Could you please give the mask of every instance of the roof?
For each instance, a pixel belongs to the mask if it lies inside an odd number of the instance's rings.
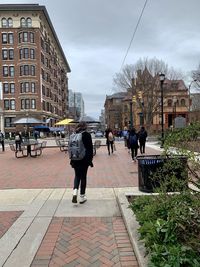
[[[48,14],[46,7],[38,4],[0,4],[0,11],[42,11],[48,23],[51,30],[52,31],[58,46],[60,50],[64,60],[67,67],[67,72],[71,72],[71,70],[60,43],[55,30]]]
[[[111,99],[116,98],[114,99],[118,98],[121,99],[125,97],[127,94],[127,92],[119,92],[108,96],[106,96],[106,99]]]

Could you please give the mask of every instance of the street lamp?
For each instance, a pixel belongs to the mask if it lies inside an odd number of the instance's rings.
[[[191,108],[190,109],[191,102],[190,104],[191,98],[190,100],[191,96],[191,90],[190,89],[193,82],[197,82],[197,79],[195,79],[191,81],[188,87],[189,97],[189,123],[191,119],[190,117],[192,116],[190,116]]]
[[[163,85],[165,78],[165,74],[161,73],[162,74],[159,74],[160,81],[161,95],[161,125],[162,129],[161,134],[161,148],[163,148],[164,142],[164,120],[163,116],[164,118],[163,105]]]

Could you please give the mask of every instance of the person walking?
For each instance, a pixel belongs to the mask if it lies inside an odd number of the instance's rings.
[[[87,126],[86,122],[82,121],[76,126],[75,133],[74,133],[70,136],[68,150],[70,161],[70,163],[75,172],[73,191],[72,203],[77,203],[77,201],[79,186],[80,184],[80,199],[79,203],[82,204],[87,201],[86,192],[87,179],[87,175],[88,167],[93,167],[93,147],[91,134],[86,131],[87,130]]]
[[[21,151],[22,136],[21,135],[19,132],[16,132],[15,136],[15,140],[16,150],[17,152],[18,150]]]
[[[2,152],[6,151],[5,150],[4,139],[5,139],[4,135],[0,129],[0,142],[2,146]]]
[[[140,152],[141,154],[145,153],[145,148],[146,140],[148,135],[146,129],[145,131],[145,127],[142,126],[139,132],[138,131],[139,141]]]
[[[108,155],[110,155],[110,152],[112,152],[113,154],[114,150],[114,136],[111,128],[107,128],[109,129],[106,129],[105,134],[106,139],[106,143],[108,151]],[[111,151],[110,150],[111,148]]]
[[[129,142],[131,151],[132,161],[135,161],[136,163],[137,152],[138,154],[138,149],[139,145],[138,144],[138,135],[133,127],[130,131],[129,136]]]

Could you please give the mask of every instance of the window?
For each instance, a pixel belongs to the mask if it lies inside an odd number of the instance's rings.
[[[181,99],[180,104],[182,107],[185,106],[185,99]]]
[[[8,94],[9,92],[9,84],[7,83],[3,83],[3,90],[4,94]]]
[[[23,32],[23,42],[28,42],[28,32]]]
[[[17,118],[9,117],[5,117],[4,121],[4,125],[6,128],[13,127],[15,126],[13,122],[15,118],[16,119]]]
[[[20,44],[22,41],[23,34],[24,33],[20,32],[18,38],[19,36],[18,40]]]
[[[30,42],[33,43],[34,43],[34,33],[30,32]]]
[[[23,98],[21,101],[21,109],[25,109],[25,100]]]
[[[15,93],[15,83],[10,83],[10,93],[13,94]]]
[[[32,65],[30,66],[31,70],[31,75],[34,76],[35,76],[35,66]]]
[[[35,83],[33,82],[31,82],[31,92],[34,93],[36,92],[35,85]]]
[[[22,59],[23,57],[23,49],[20,49],[19,52],[19,58]]]
[[[25,90],[24,90],[27,94],[29,91],[29,82],[25,82],[24,85]]]
[[[2,42],[3,44],[7,44],[7,39],[8,41],[7,37],[7,33],[2,33]]]
[[[10,66],[9,69],[9,75],[10,77],[14,77],[14,66]]]
[[[32,27],[32,19],[31,18],[27,18],[26,21],[26,26],[28,27]]]
[[[24,71],[23,75],[26,75],[24,76],[29,75],[29,65],[24,65]]]
[[[1,22],[2,28],[6,28],[8,26],[7,19],[6,18],[2,18]]]
[[[3,77],[8,77],[8,66],[3,66]]]
[[[31,59],[35,59],[35,49],[30,49],[30,57]]]
[[[20,23],[21,23],[21,27],[26,27],[26,22],[25,18],[21,18]]]
[[[8,27],[13,27],[13,22],[12,18],[8,18]]]
[[[35,99],[31,99],[31,109],[36,109],[36,100]]]
[[[3,49],[2,52],[2,59],[5,60],[9,60],[7,59],[12,60],[14,59],[14,50],[12,49],[7,50],[9,49]]]
[[[25,109],[30,109],[30,100],[29,99],[25,99]]]
[[[13,60],[14,58],[14,49],[9,49],[9,60]]]
[[[5,110],[9,110],[9,100],[4,100],[4,108]]]
[[[24,48],[23,51],[23,55],[24,59],[28,59],[29,57],[29,49],[28,48]]]
[[[7,60],[8,58],[8,50],[7,49],[3,49],[2,52],[2,58],[3,60]]]
[[[10,108],[11,110],[15,110],[15,100],[10,100]]]
[[[14,42],[14,37],[13,33],[8,33],[8,42],[9,44],[13,44]]]

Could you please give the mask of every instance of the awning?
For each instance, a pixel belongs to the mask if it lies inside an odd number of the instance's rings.
[[[38,131],[49,132],[50,130],[48,126],[40,125],[36,126],[34,126],[34,129]]]
[[[73,119],[69,119],[67,118],[63,120],[56,123],[55,125],[68,125],[68,124],[73,122]]]
[[[60,131],[58,132],[64,131],[64,127],[49,127],[49,130],[52,132],[57,132]]]

